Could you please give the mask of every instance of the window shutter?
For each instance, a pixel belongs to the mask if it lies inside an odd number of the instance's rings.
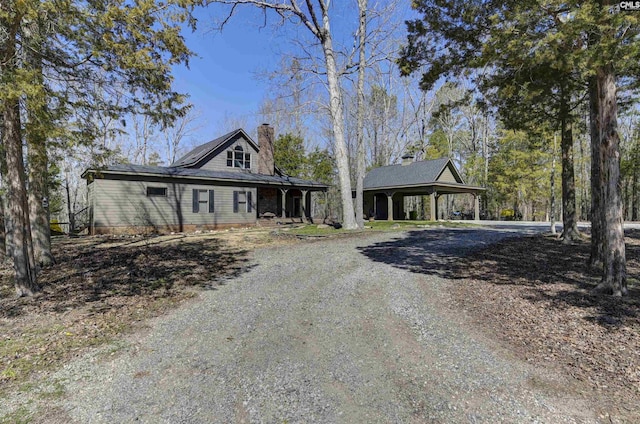
[[[193,203],[192,201],[193,209],[193,213],[198,213],[199,211],[199,192],[197,189],[193,189],[192,191],[193,195]]]
[[[214,211],[214,190],[209,190],[209,206],[208,204],[209,209],[209,213],[213,213]]]
[[[252,212],[252,192],[250,191],[248,192],[247,193],[247,212]]]
[[[236,213],[238,212],[238,193],[239,192],[235,191],[233,193],[233,212]]]

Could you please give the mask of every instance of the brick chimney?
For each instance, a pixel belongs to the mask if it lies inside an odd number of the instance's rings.
[[[270,125],[265,123],[258,127],[258,143],[259,147],[258,164],[258,173],[266,175],[275,175],[274,160],[274,130]]]

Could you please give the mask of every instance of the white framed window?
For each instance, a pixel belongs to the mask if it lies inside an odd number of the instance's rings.
[[[232,167],[246,169],[250,169],[251,165],[251,153],[245,153],[243,147],[238,145],[232,150],[227,151],[227,166]]]

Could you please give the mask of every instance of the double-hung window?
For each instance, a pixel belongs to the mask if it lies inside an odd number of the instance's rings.
[[[193,203],[192,201],[193,209],[192,208],[193,213],[213,213],[215,209],[214,200],[214,190],[198,189],[193,189],[192,193],[193,197]]]
[[[252,191],[234,191],[233,194],[234,198],[233,199],[233,213],[242,213],[246,212],[249,213],[253,211],[252,202]]]

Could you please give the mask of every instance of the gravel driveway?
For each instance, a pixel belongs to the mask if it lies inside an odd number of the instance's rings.
[[[64,383],[67,395],[59,407],[63,416],[81,423],[122,423],[129,422],[166,423],[301,423],[550,422],[597,422],[591,410],[564,387],[564,379],[556,373],[533,368],[513,358],[448,306],[446,288],[453,282],[423,270],[416,272],[406,263],[433,260],[445,254],[454,255],[513,234],[510,230],[463,229],[413,231],[411,247],[403,243],[407,233],[386,233],[297,244],[254,251],[251,270],[201,295],[201,299],[152,322],[146,332],[130,338],[113,356],[98,351],[68,365],[55,376]]]

